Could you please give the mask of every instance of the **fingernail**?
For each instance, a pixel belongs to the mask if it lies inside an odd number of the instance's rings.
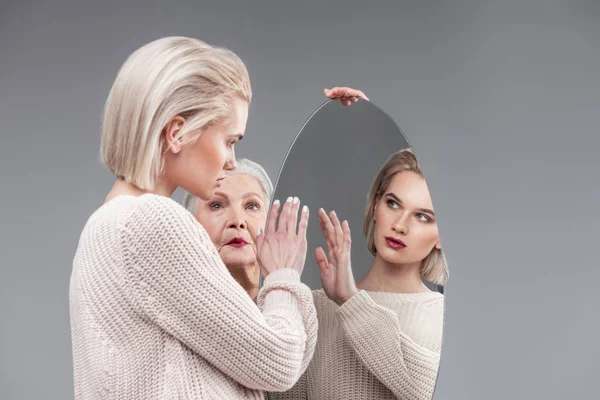
[[[256,236],[259,236],[260,234],[260,232],[261,230],[259,226],[256,230]]]
[[[302,209],[302,212],[307,212],[308,210],[308,208],[305,204]]]
[[[277,198],[273,203],[273,205],[279,205],[280,203],[280,202]]]
[[[294,199],[292,197],[288,197],[286,201],[287,203],[288,201],[288,203],[292,201]]]
[[[299,202],[299,198],[298,197],[294,197],[293,199],[293,203],[296,204]]]

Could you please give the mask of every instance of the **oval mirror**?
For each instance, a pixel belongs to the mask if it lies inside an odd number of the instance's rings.
[[[292,144],[280,170],[273,198],[283,202],[290,196],[295,196],[311,210],[307,232],[308,253],[302,279],[313,291],[319,322],[318,342],[313,359],[298,383],[289,392],[269,394],[270,398],[287,399],[397,399],[432,399],[437,375],[441,350],[444,305],[443,286],[448,277],[448,269],[441,249],[436,218],[428,188],[415,155],[400,128],[385,112],[371,102],[362,100],[349,106],[330,100],[322,105],[306,122]],[[357,292],[348,299],[337,297],[335,278],[321,279],[329,273],[341,278],[338,272],[322,272],[316,253],[317,248],[323,248],[326,268],[334,263],[320,221],[336,223],[330,213],[333,209],[340,222],[346,220],[350,231],[350,265]],[[327,214],[326,220],[318,214],[321,207]]]

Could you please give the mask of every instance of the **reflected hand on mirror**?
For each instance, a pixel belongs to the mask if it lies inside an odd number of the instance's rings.
[[[335,87],[330,89],[325,88],[324,92],[327,97],[331,99],[338,99],[343,105],[348,106],[352,103],[357,102],[359,98],[369,101],[367,97],[362,91],[348,87]]]
[[[349,226],[346,220],[341,225],[334,211],[328,216],[323,209],[319,209],[319,215],[320,225],[325,237],[328,254],[326,255],[322,247],[316,248],[315,255],[320,270],[323,289],[328,297],[339,305],[344,303],[358,292],[352,272],[351,265],[351,238]]]
[[[268,219],[268,223],[265,231],[258,229],[256,238],[257,258],[263,277],[267,277],[273,271],[284,268],[291,268],[301,275],[305,264],[307,248],[306,232],[308,224],[309,212],[307,206],[302,210],[299,222],[298,215],[300,201],[296,198],[290,198],[284,204],[280,215],[279,211],[282,205],[276,200],[272,205]],[[279,224],[275,224],[279,213]],[[298,226],[298,233],[295,232]]]

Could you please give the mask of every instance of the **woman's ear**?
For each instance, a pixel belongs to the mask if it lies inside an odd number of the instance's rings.
[[[380,198],[380,196],[376,196],[374,203],[373,216],[373,221],[376,222],[376,213],[378,205]]]
[[[180,152],[182,148],[182,139],[180,138],[175,139],[177,135],[183,127],[185,123],[185,119],[180,116],[175,116],[165,127],[163,131],[164,137],[167,147],[172,153],[176,154]]]
[[[441,245],[439,240],[435,245],[435,248],[439,250],[441,250]]]

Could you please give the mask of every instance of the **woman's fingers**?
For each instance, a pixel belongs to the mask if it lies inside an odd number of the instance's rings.
[[[283,205],[282,210],[279,216],[279,220],[277,228],[277,232],[283,232],[283,233],[287,232],[288,226],[288,219],[290,215],[293,198],[292,197],[288,197],[286,201]]]
[[[287,217],[287,225],[286,229],[288,233],[292,236],[296,236],[296,231],[298,220],[298,212],[300,203],[298,197],[294,197],[291,204],[290,209],[289,215]]]
[[[343,238],[343,251],[348,254],[350,253],[351,247],[351,234],[349,226],[347,220],[344,220],[342,224]]]
[[[323,272],[328,268],[329,264],[327,257],[322,247],[318,247],[315,251],[315,258],[319,267],[320,271]]]
[[[264,232],[260,229],[262,228],[257,228],[256,231],[256,239],[255,237],[256,251],[257,255],[259,254],[260,250],[261,249],[264,242]]]
[[[352,98],[362,98],[365,100],[369,101],[369,98],[362,91],[348,87],[336,87],[329,89],[323,89],[326,96],[332,99],[337,99],[346,98],[354,102],[358,100],[352,100]]]
[[[338,249],[342,249],[343,241],[344,237],[343,235],[343,231],[341,227],[340,222],[335,212],[335,211],[332,210],[329,215],[333,226],[335,237],[335,241]]]
[[[320,225],[325,237],[327,247],[329,252],[331,253],[336,245],[335,232],[332,224],[324,210],[320,207],[319,211]]]
[[[306,235],[309,217],[309,210],[308,208],[305,204],[302,208],[299,225],[298,228],[298,236],[305,239]]]
[[[269,233],[274,233],[276,230],[276,224],[279,213],[279,211],[281,207],[279,200],[275,200],[272,205],[269,213],[267,229],[266,232]]]

